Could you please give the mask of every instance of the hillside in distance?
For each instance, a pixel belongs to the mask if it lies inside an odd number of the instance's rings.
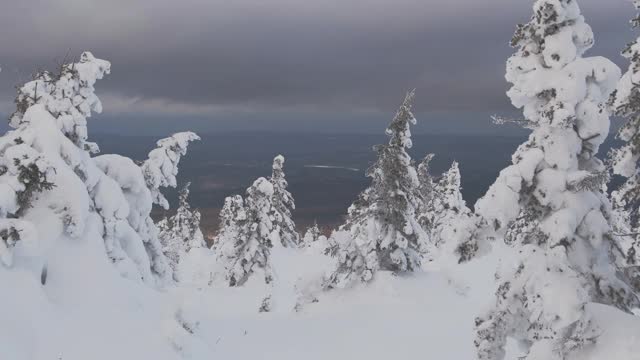
[[[351,134],[318,134],[250,133],[243,133],[201,134],[202,140],[191,145],[189,152],[180,163],[180,183],[191,181],[191,204],[203,211],[203,230],[209,234],[215,233],[218,223],[217,214],[226,196],[243,193],[256,177],[270,175],[272,158],[281,153],[286,158],[285,169],[290,189],[296,201],[295,219],[299,227],[303,228],[316,221],[323,227],[328,228],[338,225],[354,198],[370,183],[364,173],[375,157],[374,145],[387,141],[385,135]],[[455,159],[460,163],[464,198],[471,204],[484,193],[502,168],[509,163],[511,154],[523,140],[523,136],[421,135],[414,135],[414,145],[410,153],[416,162],[429,153],[437,154],[433,162],[433,174],[443,173]],[[116,153],[143,160],[153,147],[157,137],[145,136],[124,136],[100,134],[93,138],[100,144],[102,153]],[[171,195],[171,200],[175,200],[175,193]]]

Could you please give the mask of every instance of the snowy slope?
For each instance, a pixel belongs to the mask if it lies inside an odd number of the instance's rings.
[[[4,289],[0,302],[0,358],[13,360],[62,359],[177,359],[162,329],[167,327],[171,312],[162,296],[155,291],[123,278],[104,256],[104,251],[86,242],[73,242],[63,239],[59,241],[54,253],[49,254],[47,286],[41,286],[40,277],[23,269],[0,270],[0,288]]]
[[[293,312],[288,298],[291,294],[284,291],[276,292],[274,302],[276,309],[273,313],[257,314],[257,308],[261,299],[261,283],[257,281],[241,288],[203,287],[199,290],[189,289],[174,289],[173,295],[176,303],[181,304],[183,313],[192,323],[199,322],[195,335],[212,346],[215,353],[223,358],[242,359],[258,358],[263,359],[384,359],[430,353],[439,354],[441,359],[470,359],[474,357],[473,334],[473,321],[479,305],[488,303],[491,299],[495,258],[489,258],[463,266],[462,272],[426,272],[407,277],[398,277],[386,272],[380,272],[374,282],[349,289],[320,293],[317,303],[309,303],[298,312]],[[313,272],[314,255],[308,254],[280,255],[278,264],[288,261],[287,274],[301,274],[306,267],[305,279]],[[328,264],[316,258],[317,269]],[[464,279],[465,274],[477,274],[474,279]],[[291,281],[280,276],[282,282]]]
[[[476,315],[493,301],[493,275],[501,250],[465,265],[441,267],[428,263],[425,272],[408,277],[397,277],[382,271],[371,284],[319,294],[317,303],[308,303],[298,312],[293,311],[293,284],[297,283],[298,289],[313,290],[313,279],[333,264],[313,249],[305,251],[287,250],[274,256],[279,285],[273,291],[275,312],[259,314],[257,308],[266,288],[259,280],[238,288],[229,288],[217,283],[208,286],[209,273],[215,270],[215,255],[201,248],[188,255],[182,274],[196,276],[191,283],[164,291],[152,290],[121,277],[91,244],[63,242],[49,258],[47,285],[43,287],[35,274],[23,268],[0,272],[0,288],[6,289],[0,299],[0,359],[20,360],[210,359],[382,359],[424,356],[441,360],[475,359],[473,321]],[[640,358],[640,344],[637,340],[640,329],[637,319],[601,305],[591,305],[600,320],[612,325],[600,337],[597,349],[588,348],[575,359],[631,360]],[[516,350],[506,357],[515,360]],[[301,285],[299,277],[310,279]]]

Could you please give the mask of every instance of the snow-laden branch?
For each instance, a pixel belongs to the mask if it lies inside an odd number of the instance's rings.
[[[181,132],[160,140],[156,143],[158,147],[150,152],[147,159],[142,165],[143,173],[148,187],[152,194],[153,202],[159,205],[165,209],[169,209],[169,203],[160,190],[161,187],[176,187],[177,183],[178,165],[182,156],[186,154],[189,143],[201,139],[194,132]]]

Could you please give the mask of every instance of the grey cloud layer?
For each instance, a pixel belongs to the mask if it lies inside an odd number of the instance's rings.
[[[0,21],[0,64],[5,69],[0,75],[0,104],[13,98],[13,86],[37,66],[47,66],[71,49],[74,54],[86,49],[113,62],[113,74],[100,84],[100,92],[108,94],[106,102],[121,111],[196,112],[236,109],[241,110],[303,108],[318,111],[338,111],[346,109],[387,109],[394,106],[405,90],[417,87],[419,110],[458,110],[481,111],[507,108],[503,75],[504,61],[512,51],[507,44],[516,23],[526,21],[530,15],[530,1],[500,0],[469,0],[447,1],[425,0],[236,0],[132,1],[56,0],[18,1],[4,0]],[[625,0],[585,0],[580,3],[600,42],[592,54],[603,54],[622,64],[617,53],[634,35],[628,30],[627,21],[632,15],[632,6]]]

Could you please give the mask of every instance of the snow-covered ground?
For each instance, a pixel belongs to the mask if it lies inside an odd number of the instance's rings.
[[[181,271],[193,279],[192,283],[159,291],[123,278],[91,244],[67,243],[49,257],[47,286],[41,286],[39,275],[23,267],[0,272],[0,359],[23,360],[204,359],[367,359],[413,358],[418,355],[433,359],[475,359],[473,324],[475,316],[493,301],[494,273],[501,249],[463,266],[446,266],[426,265],[424,272],[403,278],[381,271],[372,283],[348,289],[317,293],[317,302],[308,301],[299,311],[293,311],[299,292],[314,291],[318,277],[333,264],[315,250],[283,250],[273,255],[278,278],[272,291],[274,310],[270,313],[258,313],[258,308],[266,290],[262,281],[251,281],[241,288],[229,288],[215,282],[209,286],[210,272],[215,270],[215,256],[205,249],[191,252]],[[577,359],[631,360],[640,358],[640,327],[636,319],[608,307],[593,305],[598,320],[611,325],[601,336],[596,350],[588,348]],[[518,351],[512,351],[506,359],[515,359]]]

